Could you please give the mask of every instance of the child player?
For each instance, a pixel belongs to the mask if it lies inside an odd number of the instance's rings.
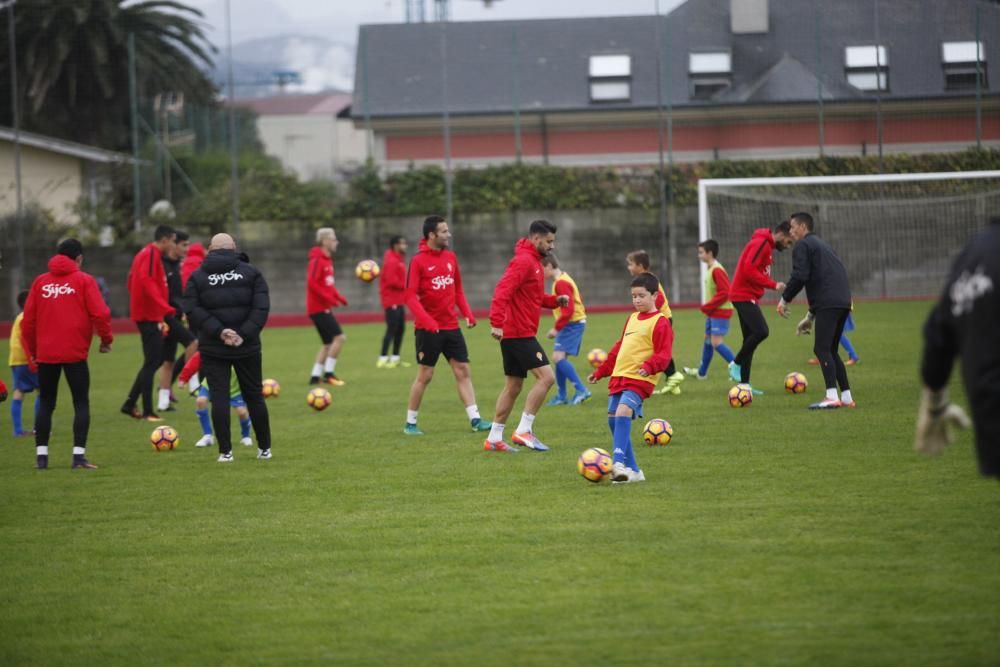
[[[733,313],[733,307],[729,299],[730,282],[726,270],[717,260],[719,245],[715,240],[709,239],[698,244],[698,258],[707,266],[704,281],[704,303],[700,309],[706,317],[705,332],[701,362],[698,368],[684,368],[684,372],[699,379],[706,379],[709,365],[715,351],[724,358],[727,364],[735,359],[733,353],[723,341],[724,336],[728,333],[730,319]]]
[[[673,331],[669,320],[656,306],[659,281],[653,274],[646,272],[634,277],[631,283],[631,299],[636,312],[629,316],[620,338],[609,352],[607,360],[587,378],[592,385],[601,378],[609,376],[608,423],[613,435],[613,481],[617,483],[640,482],[646,478],[637,464],[631,443],[630,432],[632,419],[642,416],[642,402],[652,394],[661,373],[669,364],[672,357]]]
[[[651,264],[648,253],[644,250],[631,251],[627,256],[627,269],[632,276],[637,276],[644,273],[649,273]],[[685,375],[677,370],[672,358],[665,372],[666,380],[664,387],[654,393],[679,395],[681,391],[679,385],[685,378]],[[657,281],[658,289],[656,296],[657,309],[666,316],[672,326],[672,313],[662,284]]]
[[[12,326],[10,341],[9,363],[12,373],[13,394],[10,409],[13,427],[13,435],[17,437],[32,436],[34,431],[24,431],[22,423],[22,405],[24,394],[34,392],[39,386],[37,373],[30,370],[21,339],[21,324],[24,315],[23,309],[29,294],[26,290],[19,293],[17,297],[17,303],[22,312],[17,315]],[[36,396],[34,407],[35,418],[37,419],[40,403],[40,397]]]
[[[557,395],[548,402],[550,406],[567,404],[578,405],[589,399],[592,395],[581,380],[575,368],[567,356],[578,356],[586,323],[586,313],[580,292],[574,280],[565,272],[560,269],[557,258],[551,253],[542,259],[545,278],[553,281],[552,292],[555,296],[566,295],[569,299],[568,303],[553,310],[556,320],[554,326],[547,332],[547,338],[555,338],[552,359],[555,366]],[[572,382],[576,390],[572,400],[567,400],[566,387],[567,380]]]
[[[209,410],[209,390],[204,381],[197,388],[196,411],[204,436],[197,441],[195,446],[201,448],[215,445]],[[241,436],[241,444],[245,446],[252,446],[253,442],[250,436],[251,428],[251,422],[246,404],[242,396],[236,375],[232,374],[230,385],[230,407],[235,409],[240,422]],[[200,352],[196,352],[186,364],[178,377],[178,384],[183,385],[188,383],[191,378],[198,376],[200,369]]]

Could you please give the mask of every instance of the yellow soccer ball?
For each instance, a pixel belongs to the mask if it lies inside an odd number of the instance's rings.
[[[594,348],[587,354],[587,359],[591,366],[596,369],[607,360],[608,355],[607,352],[599,348]]]
[[[359,262],[356,268],[355,273],[358,278],[363,281],[369,283],[375,280],[380,275],[380,267],[374,260],[369,259]]]
[[[265,398],[270,398],[279,396],[281,389],[280,384],[274,379],[268,378],[263,381],[262,386],[262,393]]]
[[[613,465],[613,461],[612,457],[606,450],[599,448],[590,448],[581,453],[578,459],[577,465],[578,471],[586,480],[596,483],[603,481],[609,477],[611,473]]]
[[[642,436],[645,443],[649,446],[664,446],[670,443],[674,434],[673,428],[667,420],[657,418],[649,421],[644,427]]]
[[[751,386],[747,384],[737,384],[730,389],[728,393],[728,398],[730,406],[734,408],[742,408],[750,405],[753,399]]]
[[[808,385],[806,376],[800,372],[791,372],[784,378],[784,386],[787,392],[794,394],[801,394],[806,392]]]
[[[307,405],[317,411],[322,411],[329,407],[332,401],[332,397],[329,391],[323,388],[318,387],[310,390],[307,396]]]
[[[155,428],[150,436],[150,443],[155,451],[167,451],[175,449],[180,443],[180,438],[175,429],[170,426],[163,425]]]

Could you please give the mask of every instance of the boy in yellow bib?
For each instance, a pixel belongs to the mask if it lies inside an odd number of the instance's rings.
[[[660,281],[651,273],[642,273],[631,280],[631,299],[636,312],[629,316],[620,338],[609,352],[607,360],[587,378],[592,385],[604,377],[611,377],[609,384],[608,423],[613,436],[613,465],[612,478],[615,483],[640,482],[645,480],[644,474],[638,466],[631,443],[630,432],[632,419],[643,416],[642,404],[652,393],[662,373],[670,363],[672,358],[673,330],[668,318],[655,306]]]

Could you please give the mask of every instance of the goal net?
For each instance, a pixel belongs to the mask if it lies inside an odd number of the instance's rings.
[[[720,260],[732,276],[739,255],[755,228],[772,227],[798,210],[810,213],[815,219],[815,232],[833,247],[848,269],[854,298],[936,297],[940,293],[952,261],[973,234],[985,228],[991,217],[1000,216],[1000,171],[812,177],[723,179],[704,179],[699,182],[699,231],[701,239],[715,238],[720,244]],[[791,272],[791,251],[776,253],[772,272],[775,280],[785,281]]]

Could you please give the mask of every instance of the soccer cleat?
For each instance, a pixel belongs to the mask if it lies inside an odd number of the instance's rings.
[[[387,359],[379,359],[376,363],[376,368],[388,368],[390,363]]]
[[[407,435],[416,436],[421,436],[425,433],[415,424],[406,423],[404,426],[403,433]]]
[[[850,358],[852,359],[847,359],[849,360],[845,362],[845,366],[853,366],[858,364],[860,360],[858,359],[860,358]]]
[[[178,401],[172,390],[169,395],[169,402],[172,403],[177,403]]]
[[[502,441],[495,442],[495,443],[485,440],[482,448],[486,451],[499,451],[513,453],[517,453],[518,450]]]
[[[80,456],[80,458],[74,457],[71,468],[74,469],[97,469],[98,466],[90,462],[84,457]]]
[[[842,407],[851,408],[856,408],[856,402],[852,400],[853,401],[847,402],[845,402],[841,401],[841,403]]]
[[[194,445],[198,448],[202,448],[216,445],[215,444],[215,440],[213,435],[209,434],[199,439]]]
[[[244,446],[248,446],[248,447],[253,445],[253,440],[249,437],[244,437],[246,438],[241,438],[240,443]]]
[[[150,413],[141,416],[141,419],[152,423],[156,423],[161,422],[164,420],[155,413]]]
[[[625,482],[629,480],[628,468],[621,462],[614,462],[612,469],[612,481],[616,483]]]
[[[752,395],[756,396],[760,395],[764,395],[765,391],[757,389],[751,386],[751,391]]]
[[[171,405],[166,406],[168,407],[158,409],[162,412],[175,412],[176,408]]]
[[[841,401],[834,399],[825,399],[817,403],[811,404],[807,407],[811,410],[822,410],[837,409],[843,407],[844,405]]]
[[[670,389],[670,394],[675,395],[680,395],[682,392],[680,387],[678,386],[674,386],[674,387]]]
[[[819,365],[820,361],[815,357],[813,357],[809,359],[807,363],[810,365]]]
[[[587,400],[592,397],[592,393],[586,389],[581,392],[577,392],[574,396],[570,402],[571,405],[579,405]]]
[[[48,455],[36,455],[36,464],[35,469],[48,469]]]
[[[272,454],[270,448],[266,449],[258,449],[258,454],[257,458],[260,460],[269,460],[272,458]]]
[[[138,420],[138,419],[142,419],[142,415],[136,406],[130,406],[126,404],[121,407],[120,411],[121,413]]]
[[[531,432],[525,432],[521,433],[515,433],[512,438],[512,442],[517,445],[526,447],[533,450],[542,452],[549,451],[549,447],[544,444]]]
[[[626,467],[622,464],[615,464],[622,466],[622,470],[613,476],[613,484],[618,484],[642,482],[646,480],[644,474],[641,470],[635,471],[630,468]]]
[[[479,432],[490,431],[492,428],[492,422],[486,421],[480,418],[476,418],[478,419],[471,420],[470,424],[473,432]]]
[[[404,361],[400,360],[400,361],[395,362],[395,366],[401,367],[404,368],[409,368],[413,365],[409,362]]]
[[[309,381],[309,385],[318,385],[320,382],[320,378],[317,376],[311,376],[310,380]]]
[[[218,458],[216,462],[225,463],[233,462],[234,458],[232,452],[221,453]]]
[[[332,374],[324,376],[323,383],[335,386],[342,386],[346,384],[343,380],[339,379],[336,375]]]
[[[673,394],[673,389],[678,388],[680,384],[685,378],[684,373],[678,371],[669,376],[666,377],[666,381],[665,386]]]
[[[25,437],[34,436],[36,431],[32,430],[30,431],[23,431],[14,433],[14,437],[18,438],[21,437]]]
[[[557,395],[551,399],[545,404],[548,406],[568,405],[569,402],[565,396]]]
[[[697,378],[703,380],[707,378],[707,375],[699,375],[699,368],[688,367],[684,367],[683,372],[688,376]]]
[[[728,369],[730,378],[734,381],[738,383],[742,382],[741,373],[742,375],[741,366],[734,361],[729,363]]]

